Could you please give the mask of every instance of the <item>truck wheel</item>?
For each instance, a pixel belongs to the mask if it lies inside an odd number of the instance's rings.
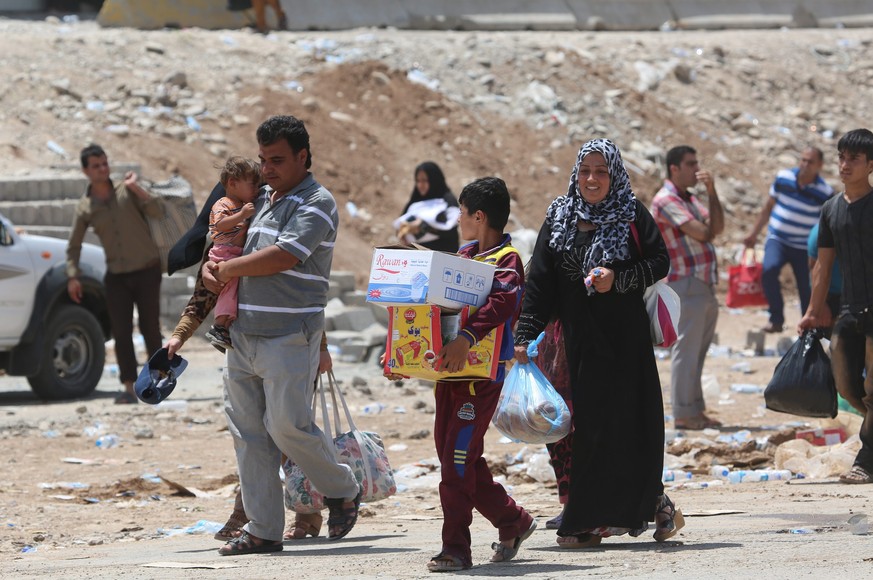
[[[103,373],[105,358],[105,348],[103,332],[99,323],[95,316],[85,308],[75,305],[64,305],[51,315],[46,329],[44,349],[39,372],[27,378],[33,390],[40,398],[48,400],[58,400],[82,397],[91,393],[96,387]]]

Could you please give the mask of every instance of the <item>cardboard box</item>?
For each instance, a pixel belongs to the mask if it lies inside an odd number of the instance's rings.
[[[392,306],[423,304],[428,303],[455,310],[468,306],[478,307],[484,304],[491,290],[495,266],[449,253],[401,247],[376,247],[374,251],[367,293],[367,301]]]
[[[443,346],[455,338],[459,329],[465,324],[471,308],[466,306],[459,314],[445,314],[439,307],[432,305],[389,306],[389,324],[384,371],[392,373],[429,380],[472,380],[495,379],[499,365],[499,356],[502,339],[502,326],[496,328],[470,349],[466,367],[457,373],[439,372],[434,369],[434,363]]]
[[[815,446],[828,446],[846,441],[846,432],[841,428],[820,428],[818,429],[809,429],[796,432],[796,439],[805,439]]]

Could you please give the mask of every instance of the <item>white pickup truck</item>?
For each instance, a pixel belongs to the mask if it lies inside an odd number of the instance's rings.
[[[60,400],[85,396],[95,389],[103,373],[105,358],[105,342],[111,338],[103,279],[106,267],[103,249],[93,244],[83,244],[80,262],[84,297],[79,305],[68,298],[65,265],[67,241],[59,239],[17,232],[11,222],[0,213],[0,374],[26,376],[34,392],[44,400]]]

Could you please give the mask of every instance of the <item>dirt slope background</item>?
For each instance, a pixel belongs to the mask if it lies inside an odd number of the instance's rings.
[[[622,148],[636,192],[647,201],[660,182],[663,155],[671,145],[686,142],[698,147],[703,166],[713,170],[728,213],[728,229],[719,241],[723,258],[732,256],[777,169],[789,165],[808,142],[826,150],[826,176],[835,186],[834,145],[841,132],[870,122],[870,30],[844,30],[636,33],[476,33],[363,30],[334,33],[281,33],[265,37],[244,31],[170,31],[102,30],[93,23],[0,21],[0,175],[34,175],[77,166],[76,152],[89,141],[102,142],[115,162],[136,161],[153,180],[177,170],[194,184],[200,202],[216,180],[215,165],[234,152],[256,157],[255,127],[270,114],[290,113],[305,119],[311,133],[315,176],[336,194],[343,220],[334,267],[366,275],[373,245],[392,241],[390,225],[410,193],[414,165],[429,158],[442,165],[455,192],[474,177],[495,173],[506,179],[514,196],[516,225],[538,228],[550,199],[564,192],[577,149],[588,137],[609,136]],[[209,345],[194,339],[183,350],[192,365],[172,397],[177,407],[114,406],[117,379],[105,376],[93,398],[83,401],[39,405],[22,378],[0,377],[0,439],[5,450],[0,479],[0,556],[9,577],[118,578],[215,578],[215,571],[140,568],[169,559],[184,567],[238,566],[246,577],[280,577],[292,572],[305,578],[426,577],[425,562],[438,550],[440,518],[431,430],[433,402],[430,386],[410,380],[399,386],[384,380],[374,366],[337,363],[337,372],[360,427],[380,433],[407,488],[391,499],[368,506],[350,540],[334,544],[318,539],[288,544],[283,557],[218,559],[215,542],[200,523],[223,523],[231,507],[237,468],[221,405],[221,359]],[[849,516],[871,510],[869,492],[829,480],[738,484],[698,489],[679,483],[668,487],[690,520],[676,541],[656,546],[649,537],[609,539],[595,554],[558,551],[552,532],[538,531],[511,565],[486,565],[494,532],[477,516],[473,528],[476,576],[546,578],[592,573],[615,578],[700,578],[702,561],[712,578],[759,577],[763,568],[776,577],[870,576],[870,539],[850,532]],[[706,359],[708,409],[726,424],[720,433],[688,433],[694,445],[723,454],[717,461],[737,467],[772,466],[774,444],[801,427],[824,424],[764,410],[762,394],[732,392],[732,384],[766,385],[776,364],[775,343],[793,332],[767,338],[768,357],[745,357],[746,331],[766,322],[764,311],[721,311],[718,330],[721,355]],[[485,446],[495,470],[504,474],[517,499],[544,521],[558,512],[555,485],[532,480],[525,468],[535,446],[504,444],[492,429]],[[709,480],[710,452],[682,451],[697,483]],[[98,435],[117,434],[121,443],[104,451],[94,446]],[[669,416],[669,360],[658,361]],[[199,496],[182,495],[155,475],[195,488]],[[798,305],[788,298],[788,329],[798,321]],[[387,405],[377,416],[363,413],[375,401]],[[738,445],[710,440],[735,435],[745,441]]]
[[[100,29],[93,21],[66,23],[50,18],[43,22],[0,20],[0,74],[7,80],[0,88],[0,176],[42,172],[51,166],[76,166],[78,149],[92,141],[103,143],[112,160],[141,162],[145,176],[159,180],[176,171],[191,181],[201,202],[217,178],[215,166],[231,154],[258,155],[254,135],[257,124],[271,114],[293,114],[305,120],[311,134],[315,176],[336,195],[343,220],[335,266],[365,276],[372,246],[392,241],[391,224],[410,193],[414,165],[428,158],[441,164],[455,193],[473,178],[493,173],[506,179],[514,198],[516,225],[538,229],[549,201],[565,191],[577,148],[590,137],[609,137],[623,150],[637,195],[648,201],[662,178],[663,154],[673,145],[686,142],[698,148],[703,166],[715,172],[728,213],[728,231],[721,241],[724,256],[731,257],[778,168],[793,165],[797,152],[810,143],[826,150],[826,176],[836,186],[834,145],[842,132],[867,124],[870,118],[869,92],[873,77],[869,30],[825,30],[617,33],[534,33],[398,31],[389,29],[259,35],[246,31]]]

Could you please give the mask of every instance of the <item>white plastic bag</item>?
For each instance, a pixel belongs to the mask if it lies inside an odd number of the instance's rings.
[[[572,417],[564,400],[534,363],[515,363],[506,377],[492,422],[500,433],[514,441],[534,444],[553,443],[565,437],[570,432]],[[537,357],[537,346],[546,334],[542,332],[539,337],[528,346],[528,358]]]

